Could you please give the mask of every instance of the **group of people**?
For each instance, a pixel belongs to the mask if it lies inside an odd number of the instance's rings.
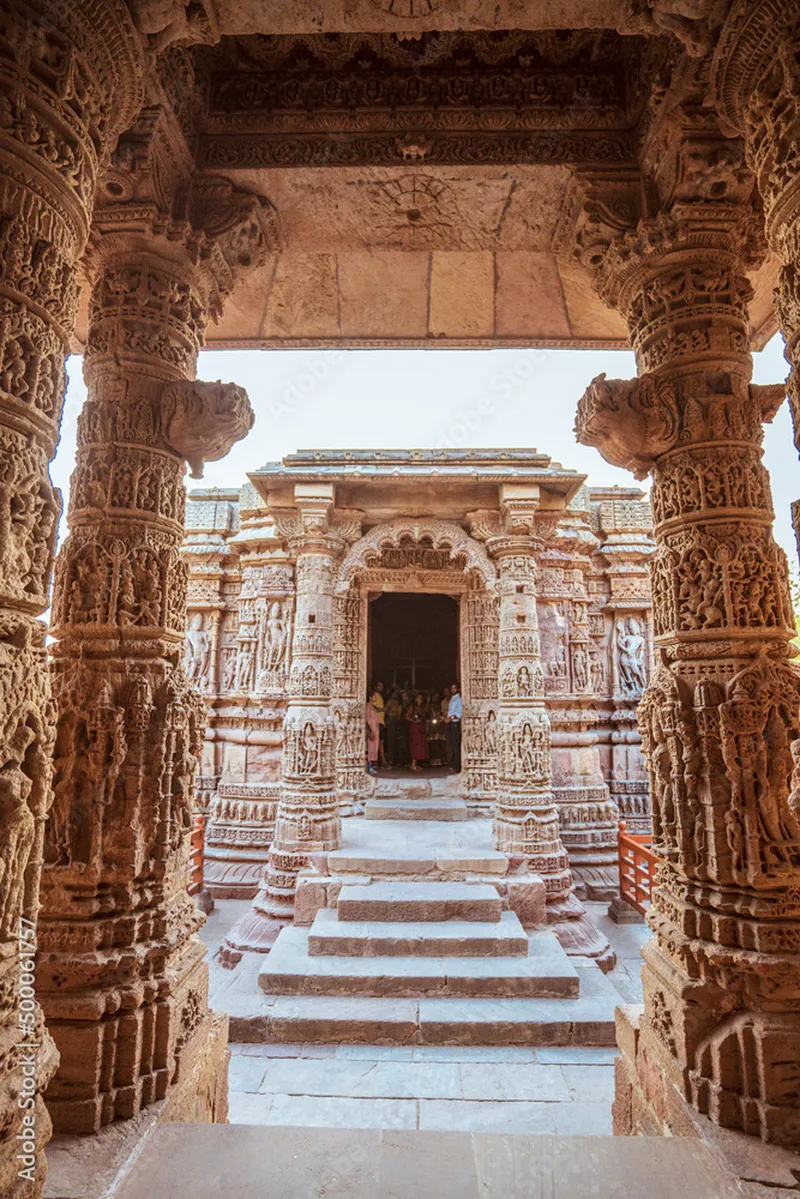
[[[414,694],[394,688],[387,694],[383,682],[379,681],[371,688],[366,708],[366,746],[367,768],[374,775],[380,765],[397,768],[409,767],[416,772],[433,759],[429,741],[434,740],[433,729],[443,724],[445,732],[446,765],[454,772],[461,771],[461,736],[462,702],[459,685],[454,682],[444,694],[435,693],[428,699],[421,693]]]

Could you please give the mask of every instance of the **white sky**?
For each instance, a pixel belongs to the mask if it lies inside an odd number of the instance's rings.
[[[336,448],[534,447],[567,467],[587,473],[590,485],[635,485],[634,477],[605,463],[596,450],[578,445],[572,432],[577,401],[589,381],[603,370],[611,377],[630,377],[636,372],[632,352],[612,351],[546,350],[433,350],[209,351],[200,355],[198,378],[236,382],[246,387],[257,418],[252,432],[221,461],[207,465],[202,483],[187,479],[188,486],[239,487],[248,472],[297,449]],[[788,507],[800,495],[800,472],[786,403],[765,435],[765,463],[771,475],[776,514],[776,535],[794,568],[797,559]],[[66,510],[69,480],[74,465],[76,417],[85,397],[80,358],[72,357],[67,364],[70,374],[60,446],[52,468],[53,482],[63,490]],[[787,372],[782,340],[777,336],[754,360],[754,382],[771,383],[782,380]]]

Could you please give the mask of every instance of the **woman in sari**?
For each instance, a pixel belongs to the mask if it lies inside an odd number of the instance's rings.
[[[427,726],[424,702],[421,694],[417,694],[413,702],[406,708],[405,717],[407,723],[409,754],[411,761],[411,769],[415,771],[420,769],[419,763],[428,759]]]

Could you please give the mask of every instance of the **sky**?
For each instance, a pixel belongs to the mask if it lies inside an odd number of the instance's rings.
[[[608,465],[594,448],[578,445],[572,432],[577,401],[592,377],[602,372],[627,379],[636,373],[631,351],[545,350],[338,350],[267,350],[207,351],[200,355],[197,378],[237,382],[246,388],[256,415],[254,429],[222,461],[207,464],[202,483],[187,479],[188,487],[240,487],[249,472],[298,449],[361,448],[460,448],[515,447],[535,448],[566,467],[587,473],[589,485],[636,485],[631,474]],[[800,495],[800,474],[786,402],[765,434],[765,463],[771,475],[776,515],[775,534],[794,568],[797,558],[788,505]],[[76,419],[85,396],[79,356],[68,359],[69,380],[60,445],[52,469],[53,482],[63,490],[66,511],[70,475],[74,467]],[[781,339],[777,335],[761,353],[754,355],[754,382],[775,383],[788,373]]]

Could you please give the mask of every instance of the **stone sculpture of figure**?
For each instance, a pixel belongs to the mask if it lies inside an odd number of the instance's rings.
[[[251,642],[242,642],[238,650],[235,683],[235,689],[240,692],[248,691],[252,685],[252,676],[254,661],[254,650]]]
[[[522,728],[519,742],[518,755],[521,774],[531,775],[536,773],[537,746],[532,727],[529,722],[525,722]]]
[[[572,649],[573,679],[573,686],[576,691],[586,691],[589,681],[588,672],[587,649],[582,643],[576,643]]]
[[[590,643],[590,666],[591,688],[595,694],[602,694],[605,689],[605,672],[604,663],[600,647],[594,643]]]
[[[304,726],[299,740],[298,751],[298,760],[299,772],[304,775],[316,775],[319,771],[319,739],[316,731],[311,721],[307,721]]]
[[[273,670],[279,667],[283,661],[285,656],[287,635],[282,606],[278,600],[271,604],[266,622],[265,633],[265,652],[267,669]]]
[[[225,666],[223,685],[226,691],[232,691],[235,685],[238,660],[236,653],[231,649],[228,653],[227,660]]]
[[[645,640],[643,626],[636,617],[630,616],[618,626],[616,638],[617,645],[620,687],[624,695],[633,695],[643,692],[646,683],[645,672]]]
[[[189,679],[196,684],[201,684],[208,681],[209,671],[211,662],[212,640],[211,634],[203,628],[204,617],[202,613],[198,612],[193,614],[186,636],[186,668]]]
[[[10,758],[0,770],[0,821],[4,829],[4,837],[0,852],[0,936],[4,940],[16,939],[24,895],[25,873],[35,834],[35,820],[28,804],[28,798],[33,783],[21,767],[28,751],[35,738],[33,731],[25,725],[19,725],[6,745]]]

